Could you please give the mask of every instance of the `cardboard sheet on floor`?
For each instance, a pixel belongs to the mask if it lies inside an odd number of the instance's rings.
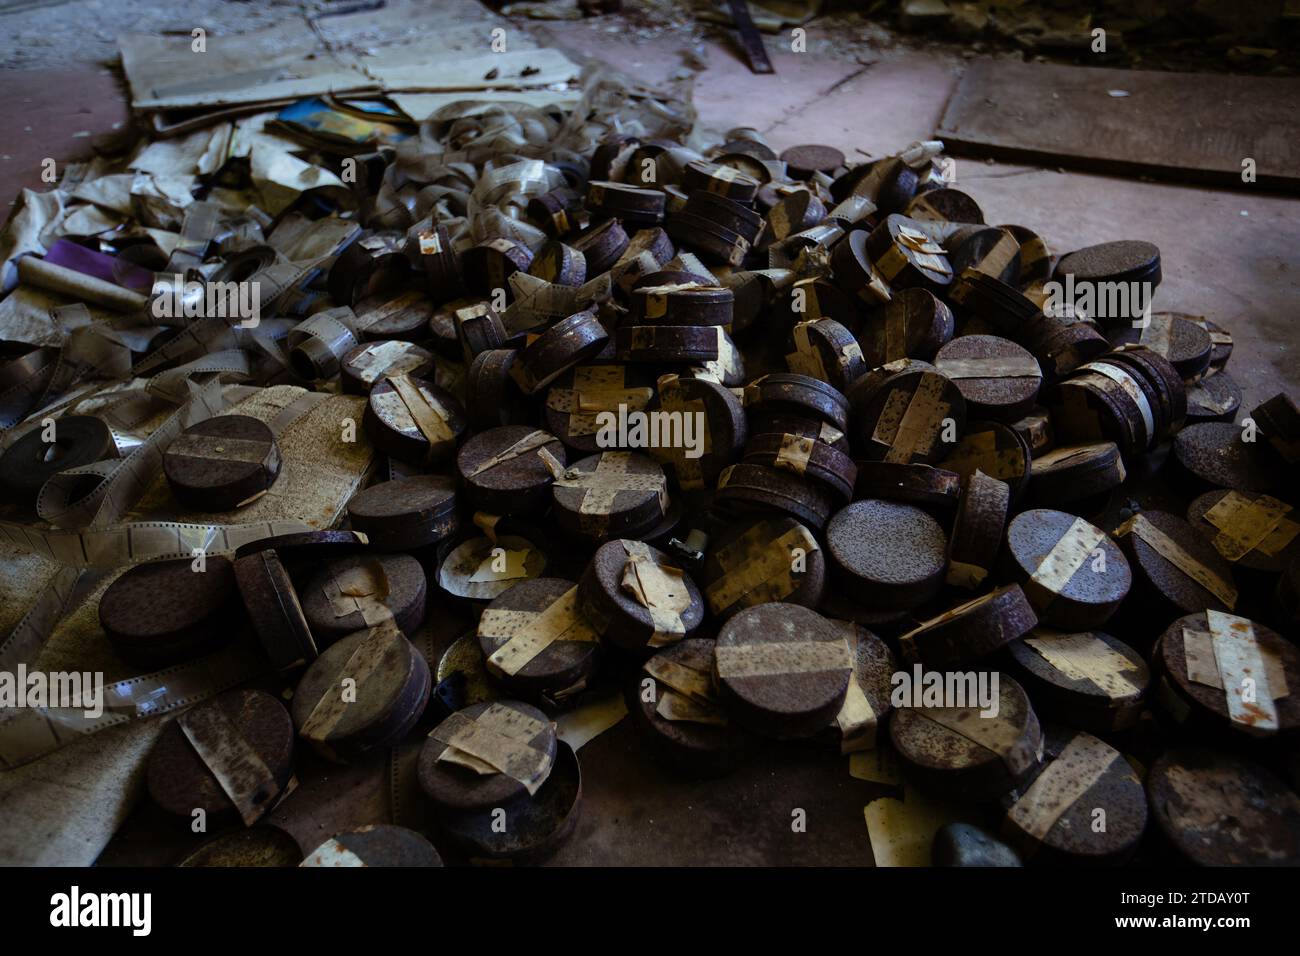
[[[196,52],[189,32],[164,35],[127,34],[118,40],[135,110],[181,116],[193,111],[218,111],[287,102],[331,92],[336,95],[504,89],[541,90],[577,79],[579,67],[557,50],[542,48],[517,24],[497,16],[473,0],[448,0],[435,6],[412,1],[347,15],[291,20],[266,29],[235,35],[206,35],[204,52]],[[494,27],[504,29],[505,50],[492,49]],[[177,119],[170,132],[185,130],[188,124]]]
[[[1047,64],[977,61],[968,68],[948,105],[936,135],[953,153],[1127,175],[1140,175],[1228,186],[1300,191],[1300,99],[1295,94],[1294,79],[1127,70]],[[1243,159],[1255,159],[1257,183],[1242,183]]]

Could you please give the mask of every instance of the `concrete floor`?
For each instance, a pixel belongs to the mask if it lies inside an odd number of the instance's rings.
[[[1245,409],[1283,388],[1300,395],[1293,313],[1300,300],[1300,200],[1248,190],[1222,191],[958,159],[958,184],[978,199],[992,223],[1019,223],[1038,231],[1057,253],[1109,239],[1135,238],[1153,241],[1162,249],[1164,277],[1156,308],[1201,313],[1230,329],[1237,343],[1229,368],[1245,390]],[[652,778],[626,721],[583,750],[587,807],[578,834],[557,863],[856,863],[870,860],[860,809],[875,789],[848,776],[842,764],[785,753],[713,786],[671,781],[646,792]],[[719,135],[737,124],[757,127],[777,150],[802,142],[827,142],[858,158],[882,155],[932,135],[966,60],[956,55],[902,48],[881,49],[870,66],[824,49],[840,38],[820,37],[815,23],[809,29],[809,53],[795,55],[768,37],[775,75],[753,76],[727,44],[706,41],[708,68],[697,74],[695,100],[702,129]],[[114,74],[93,61],[101,43],[79,56],[32,59],[33,68],[0,70],[0,166],[10,190],[37,184],[41,158],[70,159],[85,151],[91,136],[113,131],[129,114]],[[542,35],[574,57],[606,61],[649,83],[662,80],[680,69],[689,34],[670,29],[644,38],[615,18],[545,24]],[[802,806],[827,828],[810,827],[810,839],[790,839],[789,806]],[[226,24],[235,25],[251,7],[271,17],[287,11],[281,4],[225,4]],[[0,34],[32,30],[29,12],[0,17]],[[114,857],[118,862],[162,861],[147,851],[135,856],[118,840]],[[91,0],[75,0],[56,9],[72,19]],[[133,822],[138,832],[148,831],[149,809],[142,807]],[[378,786],[385,772],[376,766],[371,782]]]
[[[1158,244],[1162,254],[1163,281],[1156,294],[1154,309],[1202,314],[1227,328],[1236,339],[1229,369],[1243,389],[1245,411],[1284,388],[1300,396],[1300,334],[1293,318],[1300,300],[1300,200],[1250,189],[1218,190],[958,158],[958,185],[980,202],[989,223],[1018,223],[1038,232],[1056,254],[1113,239],[1144,239]],[[770,76],[754,76],[730,48],[710,41],[709,68],[698,76],[695,99],[702,127],[720,135],[732,126],[747,125],[760,129],[776,151],[801,143],[820,142],[839,147],[848,157],[877,157],[932,136],[968,60],[959,56],[898,47],[882,52],[873,65],[811,53],[793,54],[769,37],[767,47],[777,72]],[[670,74],[681,62],[672,36],[630,43],[594,20],[550,25],[547,29],[570,55],[590,54],[650,81]],[[809,27],[809,50],[818,42],[816,22]]]

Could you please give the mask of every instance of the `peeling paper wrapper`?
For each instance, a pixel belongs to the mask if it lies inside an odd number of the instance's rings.
[[[545,751],[533,747],[530,742],[545,729],[545,725],[526,714],[502,703],[492,703],[477,717],[471,718],[460,712],[451,714],[429,734],[429,738],[446,746],[436,759],[463,766],[482,775],[502,773],[522,784],[533,796],[548,777],[553,764],[553,757]]]

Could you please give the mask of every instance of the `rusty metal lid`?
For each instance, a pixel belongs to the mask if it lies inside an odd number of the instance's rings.
[[[662,465],[650,456],[638,452],[606,451],[581,459],[569,466],[552,487],[555,520],[562,529],[570,533],[596,539],[626,535],[637,536],[658,522],[668,510],[667,480]]]
[[[542,450],[564,466],[564,446],[552,434],[522,425],[504,425],[477,434],[464,443],[456,457],[456,469],[465,485],[471,505],[494,514],[518,514],[522,511],[540,511],[550,502],[550,486],[555,477],[542,454]]]
[[[239,830],[219,836],[208,842],[176,864],[180,867],[296,867],[302,862],[303,854],[296,841],[285,831],[271,825],[260,825],[244,830]]]
[[[394,629],[382,627],[355,632],[329,645],[303,675],[294,692],[290,711],[299,734],[324,756],[336,762],[345,762],[396,739],[413,725],[424,709],[432,685],[428,664],[409,641]]]
[[[219,415],[199,422],[189,427],[168,446],[163,455],[163,470],[175,496],[186,506],[211,511],[230,510],[269,489],[279,474],[281,462],[280,450],[269,427],[259,419],[240,415]]]
[[[526,697],[554,696],[572,692],[594,672],[600,653],[598,636],[578,607],[575,582],[558,578],[534,578],[519,582],[492,601],[480,619],[478,637],[490,674],[504,686]],[[517,645],[520,653],[493,657],[514,640],[519,634],[541,645],[539,649]]]
[[[231,560],[219,555],[205,558],[202,571],[197,571],[190,557],[133,566],[110,585],[99,601],[99,620],[115,649],[128,659],[152,665],[170,664],[191,658],[231,638],[229,623],[237,604],[235,579]]]
[[[508,860],[521,864],[540,862],[558,850],[572,834],[577,825],[582,793],[582,777],[577,755],[567,743],[560,740],[557,744],[555,765],[548,779],[531,799],[519,801],[507,808],[507,827],[499,827],[499,815],[492,812],[454,814],[443,814],[440,824],[449,838],[469,855],[471,862]]]
[[[285,706],[270,694],[256,690],[231,690],[201,704],[165,727],[149,756],[146,772],[147,789],[155,803],[171,814],[188,818],[198,809],[212,816],[235,815],[237,809],[228,788],[233,788],[263,813],[268,811],[291,778],[294,728]],[[220,711],[217,730],[209,730],[210,720],[189,728],[183,726],[200,711]],[[213,771],[213,762],[224,770],[221,780]],[[255,765],[258,760],[267,772],[264,776]],[[190,738],[202,728],[201,737]]]
[[[1282,474],[1261,452],[1262,442],[1248,443],[1244,441],[1241,427],[1228,422],[1208,422],[1188,425],[1174,439],[1174,457],[1184,474],[1197,486],[1226,488],[1242,492],[1269,492],[1283,488]]]
[[[1300,649],[1266,625],[1233,615],[1217,615],[1214,623],[1204,611],[1178,618],[1162,633],[1153,652],[1153,664],[1164,677],[1168,690],[1206,726],[1251,737],[1268,739],[1295,733],[1300,726],[1300,696],[1290,689],[1300,686]],[[1216,649],[1227,639],[1237,651],[1230,663],[1220,659]],[[1227,632],[1223,637],[1215,637],[1216,626]],[[1259,664],[1250,661],[1262,662],[1264,674],[1258,674]],[[1275,696],[1286,690],[1285,696]]]
[[[774,603],[749,607],[733,615],[720,629],[715,649],[715,670],[721,694],[734,718],[757,733],[772,736],[794,737],[812,735],[826,726],[842,706],[852,672],[852,657],[841,629],[816,612],[798,605]]]
[[[1008,806],[1003,832],[1026,858],[1037,857],[1044,862],[1068,862],[1078,864],[1119,863],[1131,856],[1145,830],[1148,814],[1146,795],[1140,778],[1119,751],[1088,733],[1054,728],[1046,736],[1042,765],[1003,803]]]
[[[714,641],[691,638],[661,649],[638,671],[628,699],[635,702],[631,712],[634,726],[643,732],[656,754],[688,770],[713,777],[732,769],[759,746],[760,739],[726,716],[714,692],[703,689],[711,680],[714,658]],[[703,675],[694,679],[700,682],[685,708],[677,708],[673,695],[682,693],[661,678],[670,674],[691,678],[691,674]],[[683,675],[678,666],[691,673]]]
[[[318,655],[317,647],[291,579],[275,550],[267,549],[234,560],[234,571],[239,590],[256,633],[273,666],[282,674],[290,673],[310,663]]]
[[[1033,509],[1015,516],[1008,525],[1003,559],[1008,571],[1025,589],[1026,595],[1045,624],[1078,629],[1100,627],[1109,619],[1129,591],[1133,577],[1124,554],[1108,534],[1085,520],[1064,512],[1045,509]]]
[[[955,323],[952,311],[929,291],[921,288],[902,289],[876,311],[862,336],[864,357],[873,368],[893,361],[910,357],[932,361],[936,352],[953,338]]]
[[[1224,600],[1225,592],[1236,590],[1231,567],[1218,551],[1185,520],[1176,515],[1156,510],[1142,510],[1139,515],[1143,525],[1153,527],[1157,535],[1147,535],[1137,530],[1125,534],[1123,526],[1117,533],[1135,576],[1143,587],[1148,609],[1157,606],[1176,615],[1210,609],[1225,611],[1230,609]],[[1207,582],[1218,582],[1213,590],[1205,586]]]
[[[924,511],[912,505],[871,499],[852,503],[835,514],[826,526],[826,541],[833,568],[858,591],[863,601],[883,609],[908,609],[916,607],[936,596],[943,584],[947,561],[946,553],[947,539],[940,524]]]
[[[996,714],[982,714],[979,701],[956,702],[941,699],[940,707],[924,705],[924,686],[911,685],[908,704],[915,698],[916,704],[896,708],[889,727],[890,738],[905,770],[917,785],[928,791],[963,800],[992,801],[1012,790],[1037,767],[1043,742],[1042,728],[1027,696],[1019,683],[1005,673],[986,671],[989,691],[993,689],[992,674],[997,674]]]
[[[967,405],[968,413],[973,417],[1013,422],[1031,410],[1035,403],[1043,376],[1037,361],[1028,351],[1010,340],[990,335],[965,335],[952,340],[940,348],[934,359],[935,369],[955,381]]]
[[[334,560],[320,569],[300,593],[304,612],[319,646],[325,646],[364,628],[392,620],[403,633],[413,634],[425,617],[427,584],[424,571],[418,560],[406,554],[363,554]]]
[[[956,383],[935,371],[916,370],[900,372],[889,377],[866,402],[855,433],[861,458],[907,463],[936,464],[949,455],[964,434],[966,423],[966,402]]]
[[[950,584],[973,589],[980,586],[994,567],[996,557],[1000,548],[1010,507],[1010,488],[1006,483],[986,475],[977,469],[963,484],[961,498],[953,524],[948,554],[949,564],[947,580]]]
[[[725,468],[719,477],[715,501],[719,507],[740,514],[756,511],[784,513],[820,532],[834,511],[837,501],[836,497],[820,484],[794,473],[762,465],[741,462]]]
[[[1146,782],[1152,813],[1161,832],[1188,861],[1203,866],[1300,866],[1300,798],[1272,773],[1254,763],[1234,755],[1197,748],[1182,747],[1166,752],[1151,766]]]
[[[355,494],[347,503],[348,518],[353,528],[369,536],[391,534],[411,525],[418,525],[444,518],[456,511],[456,484],[452,477],[440,475],[416,475],[411,477],[378,483]]]
[[[971,662],[988,656],[1013,640],[1026,634],[1037,625],[1038,619],[1020,587],[1014,584],[998,588],[950,608],[935,617],[920,622],[917,626],[898,637],[905,659],[919,661],[931,667],[946,667]]]
[[[704,601],[693,579],[670,555],[641,541],[619,540],[606,542],[594,554],[579,582],[579,604],[604,638],[614,645],[633,652],[642,652],[693,636],[704,620]]]
[[[1151,682],[1151,672],[1142,654],[1111,635],[1100,631],[1073,633],[1037,630],[1023,639],[1012,642],[1007,649],[1017,666],[1017,675],[1033,698],[1036,707],[1046,717],[1064,721],[1067,725],[1095,733],[1108,733],[1130,726],[1136,722]]]
[[[609,335],[593,311],[582,311],[569,316],[547,329],[520,350],[511,369],[512,376],[525,394],[535,395],[569,369],[599,353],[609,340]]]
[[[834,147],[821,144],[804,144],[790,147],[783,151],[779,158],[786,163],[791,176],[801,179],[808,179],[813,173],[820,172],[830,174],[845,165],[845,157],[842,151]]]
[[[809,529],[791,517],[766,516],[730,523],[709,542],[702,573],[703,593],[713,615],[724,620],[741,609],[773,601],[816,608],[821,599],[825,584],[826,570],[824,553]]]
[[[441,867],[443,863],[437,851],[424,836],[407,828],[383,824],[365,826],[335,835],[308,854],[300,865],[306,867],[390,866],[395,867]]]

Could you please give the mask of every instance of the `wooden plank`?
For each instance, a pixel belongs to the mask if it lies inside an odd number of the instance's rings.
[[[746,55],[751,72],[758,74],[772,74],[774,69],[767,55],[762,38],[751,16],[746,0],[728,0],[728,8],[739,34],[739,42]]]
[[[1104,172],[1167,178],[1227,186],[1300,191],[1300,82],[1294,79],[1139,71],[1046,64],[979,61],[966,71],[944,114],[937,134],[953,153]],[[1242,183],[1242,163],[1247,157],[1256,161],[1256,184]]]

